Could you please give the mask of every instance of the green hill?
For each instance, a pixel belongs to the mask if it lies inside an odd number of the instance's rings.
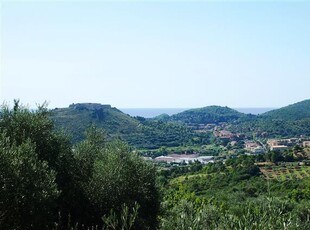
[[[105,130],[108,134],[113,136],[131,132],[135,130],[139,124],[139,122],[115,108],[113,108],[109,105],[92,104],[88,104],[72,104],[67,108],[57,108],[51,111],[52,118],[57,128],[62,128],[69,133],[72,137],[74,142],[81,141],[84,137],[84,131],[92,125],[94,125]]]
[[[250,119],[241,120],[237,123],[232,126],[231,129],[233,131],[242,133],[247,134],[250,136],[254,133],[259,136],[268,137],[290,137],[303,135],[310,136],[310,100],[305,100],[300,102],[278,109],[270,111],[258,116],[254,116]]]
[[[190,142],[193,135],[192,131],[181,124],[165,123],[161,121],[150,120],[140,117],[132,117],[109,105],[105,105],[89,103],[82,103],[80,104],[73,104],[66,108],[57,108],[51,111],[51,117],[54,122],[57,129],[62,129],[72,137],[72,142],[77,143],[85,138],[84,132],[91,126],[94,125],[105,130],[109,138],[120,138],[129,143],[129,144],[138,148],[158,148],[162,146],[177,146]]]
[[[274,119],[285,120],[293,121],[296,120],[300,120],[308,118],[310,118],[310,99],[299,102],[285,107],[267,112],[261,115],[264,118]]]
[[[181,122],[187,124],[195,125],[213,123],[218,124],[216,123],[225,122],[232,122],[244,117],[246,117],[246,115],[235,110],[227,107],[215,106],[207,106],[207,107],[195,109],[191,109],[171,116],[169,120],[172,121],[176,121]]]

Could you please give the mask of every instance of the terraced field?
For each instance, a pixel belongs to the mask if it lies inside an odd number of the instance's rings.
[[[260,167],[260,171],[262,172],[266,179],[275,179],[281,181],[286,180],[301,179],[306,177],[310,177],[310,166],[305,166],[291,165],[285,166],[270,166]]]

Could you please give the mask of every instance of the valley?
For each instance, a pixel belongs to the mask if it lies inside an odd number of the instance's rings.
[[[295,104],[259,115],[244,114],[227,107],[209,106],[199,109],[193,109],[173,115],[163,115],[152,118],[132,117],[109,105],[86,103],[71,104],[68,108],[47,109],[43,106],[32,112],[15,101],[14,109],[3,107],[0,114],[0,140],[1,174],[0,181],[2,185],[0,200],[0,224],[7,229],[22,229],[22,225],[41,230],[44,225],[48,229],[66,228],[73,229],[95,228],[121,229],[129,222],[128,229],[188,229],[193,228],[198,230],[211,229],[280,229],[310,229],[310,138],[309,128],[310,108],[309,99]],[[62,217],[57,217],[57,213],[61,213]]]

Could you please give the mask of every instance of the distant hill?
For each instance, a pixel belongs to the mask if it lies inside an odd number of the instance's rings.
[[[195,125],[212,123],[216,124],[222,122],[233,122],[241,118],[246,117],[246,115],[235,110],[227,107],[215,106],[208,106],[202,108],[186,110],[186,111],[173,115],[168,118],[167,115],[163,115],[155,118],[155,119],[159,119],[171,121],[175,121],[187,124],[188,125]]]
[[[303,135],[310,136],[310,100],[306,100],[278,109],[267,112],[257,116],[253,116],[252,119],[242,120],[231,127],[232,132],[233,131],[251,135],[255,132],[258,136],[271,137],[289,137]]]
[[[178,146],[190,141],[194,132],[180,124],[166,123],[159,121],[153,121],[140,117],[132,117],[109,105],[105,105],[90,103],[71,104],[68,108],[57,108],[51,111],[51,118],[54,122],[57,129],[62,129],[72,137],[72,142],[76,143],[84,139],[85,137],[84,133],[90,126],[95,125],[96,127],[104,129],[110,138],[120,138],[132,145],[139,148],[158,148],[162,146]]]
[[[84,137],[84,131],[92,125],[94,125],[107,131],[109,135],[115,136],[123,133],[127,133],[136,129],[139,124],[139,122],[115,108],[113,108],[109,105],[93,104],[88,104],[73,104],[66,108],[55,109],[51,111],[52,118],[57,128],[62,128],[68,132],[73,138],[73,142],[81,141]]]
[[[299,102],[285,107],[267,112],[261,115],[262,117],[272,119],[286,120],[290,121],[299,120],[303,119],[310,118],[310,99]]]

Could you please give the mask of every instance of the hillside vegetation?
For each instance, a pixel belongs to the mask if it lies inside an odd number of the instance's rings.
[[[87,104],[72,104],[67,108],[55,109],[51,111],[51,118],[54,122],[57,129],[60,130],[64,130],[72,139],[72,143],[77,143],[85,139],[85,132],[90,126],[95,126],[104,130],[108,136],[109,139],[119,138],[127,142],[131,145],[138,148],[150,148],[148,149],[158,148],[162,146],[177,146],[191,142],[194,133],[184,125],[172,123],[165,123],[161,121],[150,120],[140,117],[132,117],[109,105],[93,104],[89,103]]]
[[[174,147],[193,144],[197,143],[202,144],[208,139],[197,134],[191,129],[198,129],[207,124],[221,125],[225,124],[231,131],[251,136],[255,133],[259,137],[286,137],[304,135],[310,135],[310,100],[306,100],[282,108],[265,113],[261,115],[244,114],[228,107],[214,106],[209,106],[202,108],[188,110],[171,116],[164,114],[152,119],[148,119],[141,117],[132,117],[109,105],[91,104],[73,104],[66,108],[58,108],[51,111],[51,117],[54,122],[57,129],[63,130],[72,137],[72,143],[77,143],[85,139],[85,132],[89,127],[93,125],[104,130],[110,139],[120,138],[136,148],[143,149],[155,149],[163,146]]]
[[[306,100],[278,109],[270,111],[258,116],[254,116],[249,119],[242,120],[231,127],[232,132],[233,131],[251,135],[255,132],[258,136],[271,137],[289,137],[302,135],[309,136],[310,134],[310,100]]]
[[[73,104],[66,108],[57,108],[51,111],[51,117],[55,124],[57,128],[61,128],[71,135],[72,139],[74,143],[81,141],[85,138],[85,132],[89,127],[93,125],[97,127],[101,128],[105,130],[109,136],[119,136],[122,134],[137,132],[136,131],[140,123],[136,120],[128,115],[123,113],[117,109],[112,107],[109,105],[94,104],[90,103],[83,104]]]
[[[309,119],[310,117],[310,99],[306,100],[278,109],[267,112],[261,115],[262,118],[269,119],[274,119],[290,121],[294,121],[298,120]]]
[[[250,137],[255,133],[257,136],[268,137],[288,137],[304,135],[309,136],[310,134],[310,100],[306,100],[278,109],[270,111],[260,115],[244,114],[228,107],[214,106],[209,106],[202,108],[188,110],[171,116],[163,115],[155,117],[154,120],[159,120],[167,122],[176,122],[187,125],[194,129],[199,129],[207,124],[216,124],[214,125],[224,124],[231,131],[244,134]]]
[[[156,118],[158,119],[162,119],[168,121],[174,121],[181,122],[187,124],[195,125],[213,123],[217,124],[221,122],[233,122],[237,120],[246,116],[246,115],[235,110],[227,107],[215,106],[207,106],[207,107],[195,109],[186,110],[186,111],[173,115],[169,117],[165,116],[160,116]]]
[[[310,225],[310,212],[309,208],[310,192],[309,188],[310,182],[310,178],[308,177],[282,181],[266,179],[262,175],[259,168],[255,163],[256,159],[253,157],[241,156],[237,158],[228,160],[224,164],[221,162],[212,163],[202,167],[198,164],[176,168],[172,168],[170,171],[164,170],[161,171],[161,180],[163,184],[165,215],[162,222],[162,229],[195,229],[199,230],[210,229],[256,229],[260,230],[279,229],[309,229]]]

